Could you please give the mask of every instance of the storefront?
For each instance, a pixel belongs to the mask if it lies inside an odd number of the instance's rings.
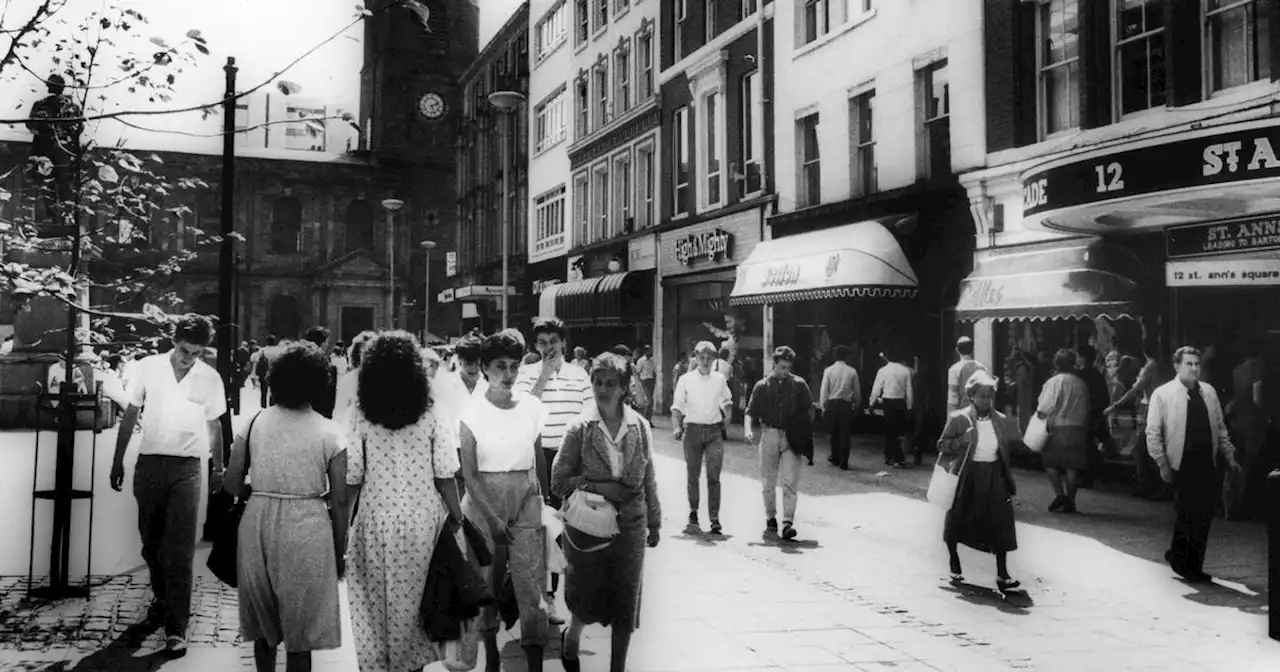
[[[526,294],[535,308],[529,319],[529,324],[524,326],[529,327],[540,318],[555,315],[554,297],[555,291],[547,291],[555,286],[566,282],[568,278],[566,258],[562,256],[538,262],[531,263],[527,266],[528,286]]]
[[[564,265],[566,282],[544,285],[539,295],[540,315],[559,317],[570,330],[570,347],[584,347],[591,357],[622,343],[632,348],[653,342],[654,271],[653,254],[632,256],[632,247],[643,249],[643,241],[648,240],[651,249],[654,236],[649,235],[617,242],[611,245],[559,260]]]
[[[736,399],[742,400],[746,395],[747,380],[753,382],[764,374],[763,308],[758,305],[733,306],[730,302],[738,265],[754,251],[761,240],[762,209],[756,207],[660,234],[659,242],[663,295],[663,354],[665,390],[674,390],[673,368],[680,362],[687,361],[698,341],[709,341],[719,348],[727,346],[732,354],[735,373],[732,383]]]

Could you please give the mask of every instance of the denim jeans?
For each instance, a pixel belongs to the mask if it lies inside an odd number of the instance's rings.
[[[720,425],[686,423],[683,439],[683,446],[687,470],[687,488],[690,511],[695,514],[699,509],[701,471],[705,459],[707,476],[708,510],[710,520],[718,522],[721,498],[720,478],[723,462],[724,451]]]
[[[203,462],[199,458],[152,455],[140,455],[135,466],[133,488],[139,511],[138,521],[142,544],[142,554],[150,572],[152,590],[156,600],[164,609],[166,636],[185,636],[189,622],[193,576],[193,559],[195,548]]]
[[[783,511],[782,523],[793,523],[798,497],[798,487],[804,458],[790,448],[785,431],[767,426],[761,430],[759,449],[761,473],[761,483],[766,519],[776,519],[777,499],[777,488],[780,484],[782,488]]]

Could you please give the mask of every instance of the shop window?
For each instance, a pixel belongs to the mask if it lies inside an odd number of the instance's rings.
[[[688,358],[699,341],[709,341],[718,348],[727,347],[731,353],[732,375],[729,384],[737,415],[740,418],[751,389],[767,372],[763,367],[763,340],[762,336],[763,310],[762,306],[732,306],[728,303],[734,282],[708,282],[678,286],[673,293],[676,307],[675,317],[668,331],[669,355],[673,357],[683,351]],[[674,390],[674,378],[667,389]],[[663,374],[671,375],[671,367]]]
[[[675,183],[673,199],[673,210],[675,215],[688,214],[689,207],[690,154],[688,120],[688,108],[681,108],[676,110],[673,116],[672,131],[672,145],[673,175]]]
[[[925,67],[919,73],[919,81],[923,104],[923,122],[921,147],[923,156],[921,158],[922,176],[928,179],[940,179],[951,173],[951,163],[949,125],[949,72],[946,59]]]
[[[875,101],[875,90],[870,90],[856,96],[850,100],[850,139],[853,146],[852,157],[851,176],[853,180],[853,195],[863,196],[877,192],[878,187],[873,120]]]
[[[1038,104],[1042,137],[1079,127],[1080,88],[1079,75],[1079,0],[1051,0],[1040,6],[1040,14],[1037,21],[1037,35],[1039,47],[1037,52],[1038,86]]]
[[[1208,73],[1213,92],[1269,78],[1271,62],[1269,25],[1265,13],[1259,11],[1262,3],[1257,0],[1203,0],[1204,10]]]
[[[799,151],[799,167],[797,198],[800,207],[808,207],[821,203],[821,183],[819,131],[819,114],[815,112],[796,121],[797,144]]]
[[[1166,101],[1165,26],[1165,0],[1115,0],[1114,25],[1117,97],[1121,115],[1164,106]]]

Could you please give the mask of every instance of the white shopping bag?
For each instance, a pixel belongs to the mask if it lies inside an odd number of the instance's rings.
[[[1038,453],[1043,451],[1048,439],[1048,432],[1046,422],[1037,415],[1033,415],[1029,421],[1023,441],[1027,448],[1032,451]]]
[[[542,520],[545,531],[546,542],[545,546],[546,552],[546,562],[548,574],[554,573],[559,574],[564,572],[567,563],[562,549],[556,540],[560,537],[564,530],[564,524],[555,508],[544,504],[542,511]]]

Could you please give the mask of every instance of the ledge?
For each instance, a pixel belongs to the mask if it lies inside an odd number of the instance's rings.
[[[660,96],[654,95],[650,99],[586,138],[568,148],[571,170],[576,170],[607,153],[621,144],[659,126],[661,119]]]

